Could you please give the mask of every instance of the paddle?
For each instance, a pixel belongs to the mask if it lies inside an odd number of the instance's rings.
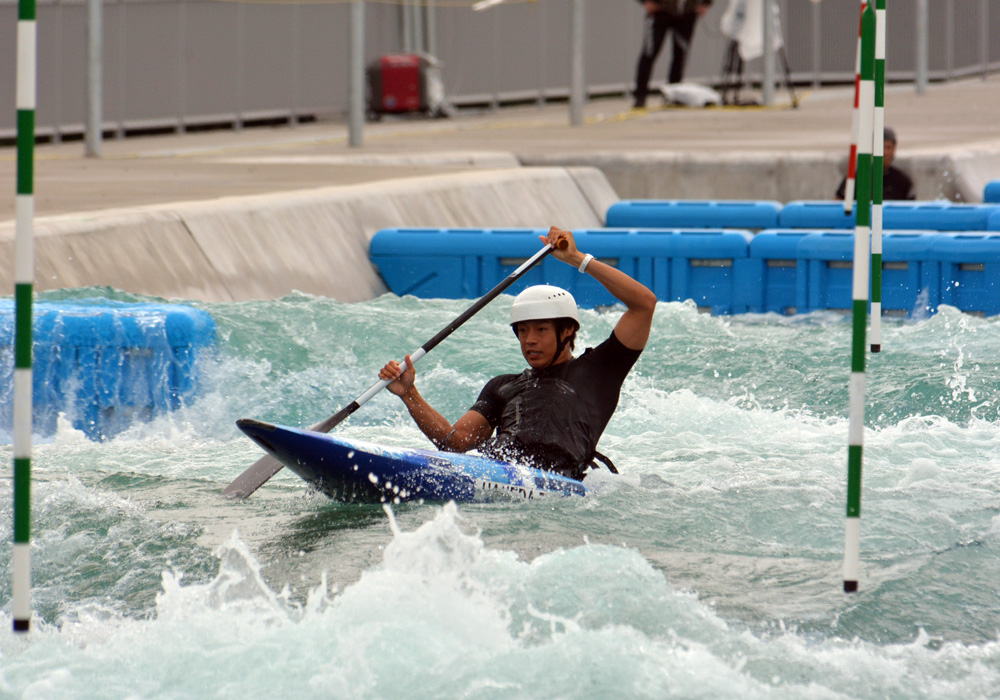
[[[540,250],[451,322],[417,350],[411,354],[410,361],[414,364],[448,336],[520,278],[532,267],[552,251],[552,246],[547,244]],[[252,465],[223,490],[222,495],[234,499],[243,499],[249,496],[260,487],[284,466],[270,455],[265,455]],[[349,404],[327,419],[310,427],[310,431],[327,433],[354,412],[391,382],[387,380],[380,380]],[[565,248],[568,243],[560,240],[560,248]]]

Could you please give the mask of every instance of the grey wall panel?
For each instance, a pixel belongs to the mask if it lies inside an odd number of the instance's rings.
[[[241,64],[244,80],[245,97],[244,101],[245,111],[249,113],[264,112],[271,110],[290,110],[296,99],[296,74],[294,56],[296,34],[294,24],[296,7],[262,4],[258,5],[245,5],[245,43],[244,59]]]
[[[347,103],[347,63],[349,51],[349,20],[346,5],[304,5],[299,7],[298,26],[299,48],[297,54],[296,84],[297,88],[296,106],[301,113],[327,114],[336,111],[343,111]]]
[[[211,0],[106,0],[104,4],[103,108],[105,127],[178,126],[259,116],[343,115],[347,109],[350,5],[343,2],[223,2]],[[572,0],[540,0],[499,5],[482,12],[445,2],[433,9],[436,56],[442,61],[445,90],[455,101],[533,99],[567,95],[570,81]],[[38,6],[39,43],[37,127],[41,134],[82,133],[86,101],[86,0],[41,0]],[[778,0],[789,67],[796,80],[819,83],[853,81],[859,7],[857,0]],[[1000,68],[1000,0],[932,0],[929,4],[929,67],[932,80],[963,76]],[[585,79],[590,89],[631,89],[641,38],[642,7],[631,0],[585,0]],[[728,41],[718,26],[729,2],[718,0],[697,27],[685,77],[710,84],[720,80]],[[916,0],[888,2],[887,73],[891,80],[910,80],[915,72]],[[16,0],[0,0],[0,137],[11,138],[15,131]],[[402,50],[403,5],[371,1],[365,5],[365,62]],[[654,68],[653,81],[663,81],[670,63],[667,45]],[[744,67],[747,79],[760,79],[761,60]]]
[[[37,39],[39,48],[37,55],[39,85],[37,91],[37,123],[46,134],[56,131],[59,124],[73,124],[82,127],[85,110],[86,86],[86,63],[82,60],[86,45],[86,38],[84,21],[85,9],[83,5],[38,5],[37,10]],[[41,83],[44,76],[49,80],[44,90]],[[51,118],[42,117],[51,114]]]
[[[954,12],[954,62],[956,66],[974,66],[980,62],[979,47],[979,22],[980,12],[978,0],[967,0],[955,3]]]
[[[120,53],[111,63],[116,66],[116,80],[109,80],[107,84],[108,105],[117,121],[139,125],[177,119],[181,114],[181,73],[178,69],[178,48],[181,44],[181,27],[179,21],[179,4],[157,3],[121,3],[108,6],[104,36],[110,47]]]
[[[239,75],[240,55],[240,32],[239,5],[227,3],[187,3],[183,18],[185,33],[181,47],[183,52],[182,70],[185,93],[183,101],[183,113],[190,117],[201,116],[234,115],[242,110],[242,100]]]
[[[587,52],[586,77],[589,85],[614,85],[631,86],[634,81],[635,68],[640,48],[642,11],[638,3],[626,1],[622,2],[595,2],[587,4],[586,27]],[[698,44],[704,36],[699,27],[695,37],[695,54],[692,58],[692,64],[697,60]]]

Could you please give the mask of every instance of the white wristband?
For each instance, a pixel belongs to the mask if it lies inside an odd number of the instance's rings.
[[[594,256],[590,254],[586,254],[578,268],[580,273],[585,273],[586,269],[589,264],[594,258]]]

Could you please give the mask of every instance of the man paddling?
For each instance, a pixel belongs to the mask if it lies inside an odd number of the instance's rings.
[[[499,375],[488,382],[469,411],[453,424],[427,403],[415,387],[415,371],[408,355],[404,367],[392,360],[378,373],[381,380],[392,380],[387,388],[402,399],[419,428],[440,450],[462,452],[477,448],[487,456],[560,472],[581,480],[597,453],[597,443],[618,404],[621,385],[647,343],[657,297],[647,288],[623,272],[578,251],[572,233],[553,226],[540,240],[554,247],[551,255],[598,281],[627,308],[607,340],[576,358],[572,355],[579,324],[576,302],[566,290],[546,285],[530,287],[519,294],[512,305],[510,322],[529,367],[523,373]]]

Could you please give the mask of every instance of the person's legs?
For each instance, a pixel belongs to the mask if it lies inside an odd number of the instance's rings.
[[[648,91],[648,84],[654,62],[662,47],[665,38],[667,27],[665,13],[659,12],[645,15],[643,26],[643,37],[641,50],[637,66],[634,99],[635,97],[634,107],[644,107]]]
[[[698,15],[694,13],[689,13],[672,18],[672,59],[668,78],[668,82],[672,84],[681,82],[683,78],[687,54],[689,49]]]

